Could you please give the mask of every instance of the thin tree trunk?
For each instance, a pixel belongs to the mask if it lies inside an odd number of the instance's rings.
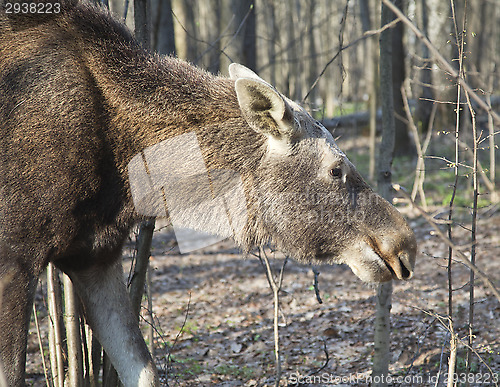
[[[378,190],[382,197],[391,202],[392,198],[391,170],[395,139],[394,101],[393,96],[392,59],[392,32],[390,28],[381,33],[380,38],[380,84],[383,122],[383,128],[378,161],[378,176],[377,180]],[[374,354],[372,375],[375,379],[373,386],[387,386],[387,380],[390,357],[390,317],[392,286],[392,282],[388,282],[378,286],[375,323]],[[382,8],[382,26],[388,23],[394,19],[394,15],[383,3]]]
[[[369,124],[370,132],[369,153],[370,157],[369,166],[369,179],[374,181],[376,159],[375,155],[376,143],[377,106],[377,95],[378,73],[377,65],[378,57],[376,50],[376,42],[372,37],[366,40],[365,48],[366,52],[368,74],[367,78],[369,101]],[[369,2],[368,0],[360,0],[360,13],[362,24],[362,28],[364,33],[372,29],[372,27],[375,23],[371,21]]]
[[[103,387],[116,387],[120,385],[120,384],[117,373],[112,364],[110,360],[108,355],[104,352],[103,361]]]
[[[296,58],[298,57],[296,35],[298,33],[297,28],[296,19],[294,16],[294,8],[292,5],[292,1],[286,2],[285,11],[285,16],[288,21],[287,26],[287,30],[285,34],[282,34],[284,41],[283,43],[287,48],[284,58],[287,63],[283,66],[285,70],[282,74],[282,76],[285,80],[284,94],[288,95],[293,99],[298,99],[302,97],[299,84],[296,80],[300,78],[299,74],[298,65]]]
[[[196,61],[198,54],[198,45],[199,33],[196,24],[196,18],[195,14],[196,8],[196,0],[177,0],[180,5],[179,9],[183,17],[182,19],[184,28],[181,29],[181,44],[177,47],[179,50],[183,49],[184,58],[190,61]]]
[[[390,353],[390,332],[391,328],[390,315],[392,296],[392,281],[390,281],[379,285],[377,292],[376,314],[375,319],[374,344],[374,352],[372,376],[373,386],[387,386],[387,378],[389,373]]]
[[[49,370],[46,364],[45,358],[45,354],[40,328],[38,321],[38,312],[36,307],[36,303],[33,303],[33,316],[37,333],[40,352],[41,355],[42,365],[44,372],[45,381],[47,386],[50,386],[50,383],[48,373]],[[3,370],[2,365],[0,362],[0,386],[7,386],[7,381],[3,379],[4,375],[2,375]],[[1,310],[2,290],[2,286],[0,282],[0,308]]]
[[[422,49],[422,57],[423,61],[422,68],[420,72],[420,81],[422,85],[420,98],[418,99],[417,112],[416,110],[417,123],[419,123],[422,131],[427,132],[430,124],[430,118],[433,107],[433,103],[434,95],[432,87],[432,73],[429,49],[425,44],[421,43]],[[422,32],[428,37],[428,19],[427,0],[421,0],[422,26]]]
[[[199,18],[201,22],[199,27],[204,46],[200,47],[201,52],[197,56],[195,63],[210,71],[214,74],[218,74],[222,70],[226,70],[228,69],[221,69],[221,24],[222,22],[220,17],[221,11],[221,0],[206,0],[199,3],[198,10],[199,14]]]
[[[231,23],[226,33],[227,38],[223,40],[223,50],[227,57],[222,63],[222,67],[226,67],[228,61],[241,63],[256,72],[256,33],[255,2],[252,0],[230,0],[228,10],[230,14],[227,16]]]
[[[276,17],[275,5],[274,1],[270,0],[265,0],[264,4],[267,10],[265,14],[265,22],[269,39],[267,43],[267,51],[270,75],[269,76],[269,80],[272,85],[276,85],[276,44],[279,40],[279,31],[277,26]]]
[[[64,367],[62,343],[61,309],[62,299],[61,292],[57,270],[50,262],[47,268],[47,282],[48,306],[50,319],[49,328],[49,345],[51,368],[54,387],[64,387]]]
[[[454,387],[455,372],[457,359],[457,353],[458,345],[457,336],[454,330],[453,322],[451,318],[449,320],[449,327],[448,327],[450,334],[450,355],[448,361],[448,368],[447,387]]]
[[[452,274],[454,249],[449,245],[448,256],[447,274],[448,282],[448,311],[450,324],[449,327],[451,335],[450,342],[450,354],[448,360],[448,381],[447,386],[452,387],[454,384],[454,378],[456,367],[458,346],[457,339],[454,329],[453,320],[454,315],[453,310],[453,278]],[[449,203],[448,218],[448,239],[453,242],[453,218],[454,202],[458,186],[460,158],[459,146],[461,119],[460,109],[461,91],[461,87],[459,83],[457,87],[455,131],[455,144],[454,181],[451,198]],[[457,45],[457,56],[453,58],[458,59],[459,75],[463,76],[463,58]],[[450,1],[450,12],[452,16],[452,20],[456,23],[454,3]],[[455,23],[455,34],[458,43],[458,29]],[[463,53],[463,43],[461,52]]]
[[[151,25],[150,18],[151,14],[150,9],[150,0],[134,0],[134,21],[135,29],[134,33],[137,40],[141,43],[144,48],[149,49],[151,46]]]
[[[473,29],[476,33],[474,52],[476,53],[475,57],[475,63],[476,71],[479,75],[483,71],[484,59],[482,54],[485,46],[485,40],[487,36],[487,26],[494,21],[489,21],[489,13],[491,8],[488,1],[483,1],[481,2],[477,2],[475,6],[480,8],[480,17],[478,18],[479,22],[478,26],[479,30]]]
[[[64,296],[65,308],[64,320],[65,322],[67,343],[68,357],[68,380],[65,384],[65,387],[78,387],[83,385],[82,374],[83,376],[83,359],[80,330],[80,324],[78,300],[71,280],[67,275],[63,275]]]
[[[90,340],[89,344],[90,352],[90,359],[89,371],[90,387],[98,387],[99,374],[101,366],[101,358],[102,348],[98,340],[90,334]]]
[[[307,9],[308,17],[308,31],[307,36],[308,40],[307,42],[308,48],[307,52],[310,57],[307,74],[307,82],[306,89],[308,89],[314,82],[317,76],[318,68],[317,58],[317,54],[315,34],[315,28],[313,28],[316,19],[315,14],[315,10],[317,5],[315,0],[310,0],[308,10]],[[309,99],[311,102],[314,109],[316,106],[316,102],[319,89],[315,88],[310,91]]]
[[[392,70],[393,94],[395,121],[395,146],[394,151],[396,155],[415,155],[415,148],[411,141],[406,123],[404,119],[405,115],[401,92],[401,88],[404,82],[406,76],[405,61],[405,55],[403,42],[404,30],[404,25],[400,22],[395,25],[391,30],[392,40]],[[403,0],[393,0],[393,2],[400,10],[404,9],[404,4]],[[392,16],[391,21],[396,17]]]
[[[82,333],[82,337],[84,342],[84,362],[85,374],[84,378],[85,380],[86,386],[95,387],[99,386],[99,375],[101,364],[101,359],[102,349],[100,344],[93,334],[89,326],[82,321],[81,329]]]
[[[129,292],[133,311],[139,320],[142,297],[143,299],[146,276],[149,260],[152,238],[155,225],[155,221],[153,220],[142,222],[137,240],[137,252],[136,261],[133,274],[131,279]]]
[[[477,131],[475,113],[471,106],[469,96],[466,95],[470,113],[472,120],[473,150],[473,201],[472,216],[471,239],[471,264],[476,265],[476,260],[477,227],[479,186],[478,175],[478,145],[479,137]],[[474,332],[475,291],[475,273],[470,269],[469,287],[469,291],[468,342],[466,361],[466,374],[470,374],[472,364]],[[466,386],[469,386],[469,380],[467,380]]]
[[[158,53],[165,55],[176,55],[174,24],[172,13],[172,7],[171,0],[157,0],[158,7],[155,20],[154,33],[154,42],[153,46]]]
[[[274,333],[275,355],[276,374],[275,383],[275,387],[279,387],[282,373],[281,357],[280,353],[279,336],[279,293],[281,289],[283,281],[284,270],[289,258],[285,258],[279,274],[278,280],[275,279],[267,256],[263,248],[259,250],[259,258],[264,269],[265,267],[268,283],[273,293],[274,307],[273,329]]]

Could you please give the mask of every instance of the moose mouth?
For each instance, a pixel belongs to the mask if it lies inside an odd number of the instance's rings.
[[[410,277],[410,273],[403,263],[399,260],[401,270],[401,274],[399,275],[395,272],[394,268],[389,264],[389,262],[379,255],[380,259],[382,260],[386,267],[390,272],[394,280],[398,280],[407,279]]]
[[[344,251],[339,254],[316,254],[315,259],[320,263],[330,262],[335,263],[344,263],[348,265],[357,277],[366,282],[373,283],[378,283],[390,281],[391,279],[398,280],[409,280],[413,275],[413,266],[411,262],[411,251],[407,251],[402,249],[393,253],[384,254],[380,244],[373,238],[365,238],[358,244],[354,244]]]
[[[398,256],[394,255],[388,256],[385,254],[383,254],[376,240],[370,237],[369,240],[369,245],[373,251],[383,263],[386,268],[391,274],[392,278],[396,280],[408,280],[414,275],[411,269],[411,265],[406,256],[406,253],[402,252],[399,253]]]

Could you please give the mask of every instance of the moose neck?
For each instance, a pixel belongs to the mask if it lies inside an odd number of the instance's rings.
[[[81,37],[82,47],[81,54],[95,86],[94,91],[95,97],[103,107],[103,118],[107,123],[108,136],[117,162],[123,171],[132,157],[146,148],[171,137],[190,132],[196,132],[204,152],[224,163],[224,160],[231,159],[230,150],[217,149],[210,144],[216,144],[222,136],[227,136],[227,130],[234,129],[242,131],[242,136],[247,138],[238,143],[248,145],[248,136],[255,135],[242,119],[234,89],[234,82],[228,79],[214,76],[181,60],[168,57],[163,58],[150,54],[144,50],[134,41],[125,27],[102,14],[103,19],[78,20],[79,31],[75,32]],[[113,23],[113,30],[108,28],[106,37],[99,33],[103,22]]]
[[[124,63],[122,59],[113,56],[101,59],[104,63],[94,68],[93,74],[107,108],[110,132],[122,168],[136,154],[148,147],[174,136],[193,131],[202,132],[214,127],[221,127],[221,122],[230,119],[237,119],[240,115],[233,89],[230,81],[214,77],[179,60],[168,58],[162,59],[144,54],[135,58],[132,54],[128,59],[134,62]],[[128,53],[118,52],[123,55]]]

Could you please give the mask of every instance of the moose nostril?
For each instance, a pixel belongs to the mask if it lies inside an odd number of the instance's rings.
[[[406,266],[405,260],[404,260],[400,258],[399,260],[400,262],[402,279],[409,279],[412,277],[413,273],[411,269]]]

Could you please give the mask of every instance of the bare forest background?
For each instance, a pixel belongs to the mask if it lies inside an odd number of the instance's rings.
[[[419,246],[414,280],[375,289],[359,282],[349,270],[339,266],[314,268],[286,261],[278,252],[259,249],[255,254],[261,261],[243,259],[229,240],[188,256],[180,255],[170,227],[157,221],[151,245],[154,222],[144,223],[132,235],[123,257],[132,277],[136,258],[151,253],[144,298],[140,281],[134,308],[141,311],[141,323],[166,385],[278,386],[283,385],[460,386],[499,385],[500,376],[500,234],[498,145],[500,92],[500,0],[111,0],[105,3],[117,17],[125,20],[142,44],[161,55],[175,55],[209,71],[226,75],[230,62],[243,63],[304,107],[327,127],[364,177],[398,207],[415,230]],[[48,279],[40,285],[29,348],[28,367],[33,385],[118,385],[106,361],[100,377],[100,349],[81,317],[73,318],[73,329],[83,341],[83,355],[71,355],[70,328],[53,327],[78,314],[60,301],[50,301],[52,294],[71,294],[70,283],[61,291],[58,274],[49,270]],[[36,360],[47,351],[46,335],[53,353],[45,365]],[[71,374],[71,357],[79,357],[79,369]]]
[[[151,0],[150,41],[151,48],[161,54],[172,54],[187,60],[212,72],[226,74],[229,63],[238,62],[252,69],[286,95],[305,105],[321,120],[359,111],[369,111],[369,101],[379,99],[378,78],[378,34],[369,34],[380,28],[380,1],[366,0],[287,0]],[[498,69],[500,41],[498,0],[458,1],[414,0],[396,0],[395,3],[429,39],[441,54],[458,70],[460,45],[463,39],[464,48],[463,57],[467,80],[485,98],[498,88]],[[449,103],[456,100],[456,81],[440,68],[423,42],[401,22],[392,27],[393,78],[398,85],[406,81],[407,98],[417,107],[417,123],[428,124],[433,102],[439,103],[438,127],[452,124],[455,106]],[[399,97],[395,98],[396,122],[396,152],[400,154],[416,153],[409,139],[401,95],[399,88],[394,91]],[[134,30],[133,1],[110,0],[110,8],[117,15],[125,16],[128,25]],[[362,115],[356,123],[367,124]],[[339,122],[326,122],[333,126]]]

